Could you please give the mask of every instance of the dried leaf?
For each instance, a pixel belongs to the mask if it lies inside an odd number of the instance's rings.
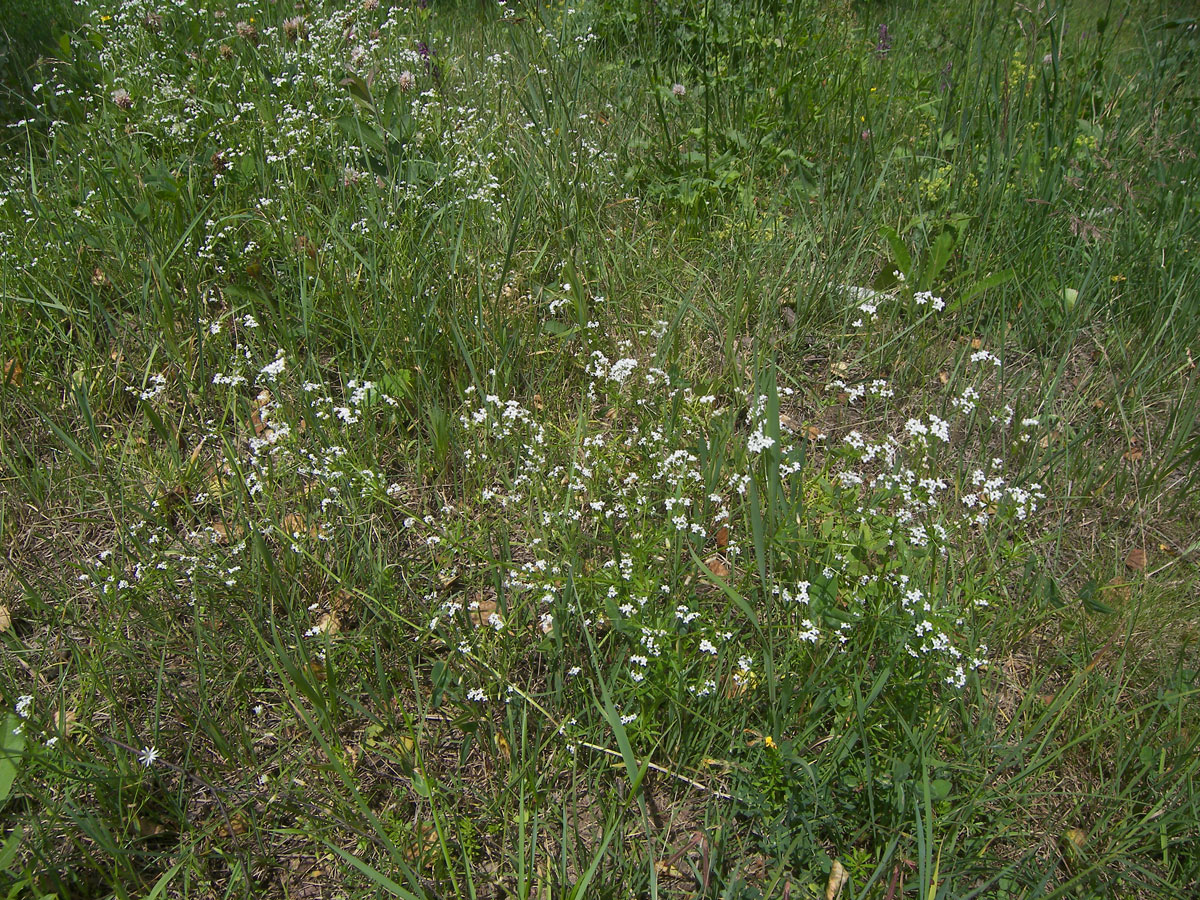
[[[1129,449],[1123,454],[1122,458],[1130,462],[1136,462],[1142,460],[1144,455],[1140,442],[1137,438],[1131,440]]]
[[[717,530],[714,536],[715,542],[718,549],[723,549],[727,547],[729,542],[729,530],[727,525],[722,525]]]
[[[271,393],[264,389],[257,396],[252,406],[251,421],[256,436],[263,437],[269,426],[264,420],[261,415],[261,409],[271,403],[273,399]]]
[[[468,618],[476,627],[495,626],[492,617],[496,617],[496,622],[503,624],[495,600],[484,600],[473,603],[468,612]]]
[[[825,900],[836,900],[849,880],[849,873],[840,861],[834,860],[832,864],[830,873],[825,890]]]
[[[403,854],[409,862],[419,865],[423,865],[424,857],[437,851],[439,847],[439,839],[436,828],[433,824],[426,822],[418,822],[414,827],[413,833],[403,848]]]
[[[241,539],[244,532],[241,526],[235,525],[228,525],[223,522],[214,522],[211,526],[216,538],[216,543],[223,546]]]
[[[1135,548],[1130,550],[1125,560],[1126,566],[1133,570],[1140,571],[1144,570],[1147,566],[1148,562],[1146,551],[1141,548]]]
[[[735,671],[725,680],[724,693],[727,698],[737,698],[758,685],[760,681],[759,677],[754,671]],[[767,736],[764,741],[774,749],[773,738]]]
[[[168,826],[158,820],[135,814],[132,818],[132,822],[139,836],[146,838],[158,836],[169,832]]]
[[[731,568],[727,562],[718,554],[714,554],[705,560],[705,564],[711,573],[722,578],[730,576]]]
[[[306,535],[314,540],[323,536],[322,530],[316,525],[309,524],[305,518],[298,514],[289,514],[284,517],[281,524],[282,531],[290,537],[295,538]]]
[[[942,385],[946,385],[949,383],[950,377],[949,373],[946,371],[940,371],[938,374],[938,380]]]
[[[1059,843],[1064,862],[1070,871],[1077,872],[1085,863],[1085,850],[1088,836],[1085,831],[1077,827],[1072,827],[1064,830],[1060,836]]]
[[[663,877],[675,879],[688,879],[688,877],[675,866],[666,860],[657,860],[655,863],[655,870],[659,877]]]
[[[341,624],[338,617],[333,612],[323,614],[318,621],[317,627],[320,633],[331,635],[337,634],[341,629]]]
[[[9,608],[5,605],[0,605],[0,633],[8,632],[12,625],[12,618]]]
[[[359,612],[359,606],[358,599],[354,593],[345,589],[340,589],[333,594],[329,601],[330,612],[335,616],[343,629],[353,627],[358,624]]]
[[[495,738],[498,754],[506,762],[511,759],[511,749],[509,744],[505,737],[500,733],[496,733]]]
[[[221,836],[228,838],[243,835],[249,830],[247,824],[244,819],[234,814],[221,829]]]
[[[808,441],[815,443],[825,438],[825,434],[818,425],[812,424],[807,427],[805,431],[806,437]]]
[[[982,338],[976,337],[971,339],[970,344],[971,350],[978,350],[982,349]]]
[[[21,384],[23,380],[23,367],[19,360],[14,358],[7,361],[3,367],[3,376],[0,380],[0,384],[17,386]]]

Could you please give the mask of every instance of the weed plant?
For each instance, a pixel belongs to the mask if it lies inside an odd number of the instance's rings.
[[[1167,3],[934,4],[605,0],[585,5],[275,2],[79,3],[70,28],[54,19],[49,54],[25,63],[24,100],[3,126],[0,186],[0,692],[0,888],[14,897],[784,897],[925,898],[1184,897],[1200,891],[1197,684],[1198,283],[1196,20]]]

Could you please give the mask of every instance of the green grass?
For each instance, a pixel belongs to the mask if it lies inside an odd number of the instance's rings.
[[[818,897],[901,898],[1185,897],[1200,889],[1197,676],[1200,441],[1196,21],[1168,3],[941,4],[770,2],[531,4],[248,3],[119,8],[88,0],[5,94],[0,201],[0,691],[0,891],[14,897]]]

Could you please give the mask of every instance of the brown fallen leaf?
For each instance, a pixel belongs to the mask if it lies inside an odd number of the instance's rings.
[[[839,860],[833,860],[830,873],[825,890],[825,900],[836,900],[849,880],[849,874],[843,865]]]
[[[252,405],[251,420],[256,436],[262,437],[269,427],[267,423],[263,418],[261,414],[261,410],[272,402],[273,398],[270,392],[264,389],[256,397]]]
[[[496,745],[499,757],[507,762],[511,759],[511,750],[508,740],[501,734],[496,732],[495,737]]]
[[[833,864],[829,869],[829,881],[826,882],[826,900],[836,900],[841,892],[842,888],[846,887],[846,882],[850,881],[850,872],[846,872],[846,866],[842,865],[839,859],[834,859]]]
[[[318,525],[309,524],[303,516],[296,514],[289,514],[282,519],[281,527],[285,534],[293,538],[306,535],[313,539],[321,538],[324,534]]]
[[[1076,827],[1069,827],[1060,836],[1059,844],[1064,863],[1070,871],[1075,872],[1082,868],[1085,863],[1085,852],[1088,836],[1083,829]]]
[[[77,721],[77,714],[75,710],[59,710],[55,715],[55,726],[63,735],[69,737],[73,731]]]
[[[12,626],[12,618],[9,608],[5,605],[0,605],[0,633],[7,632]]]
[[[675,879],[688,879],[688,876],[682,872],[668,860],[658,860],[654,863],[657,876]]]
[[[237,815],[233,815],[222,827],[220,831],[221,836],[228,838],[243,835],[249,830],[247,824],[244,819]]]
[[[950,378],[948,371],[940,371],[938,374],[938,381],[943,385],[948,385]]]
[[[492,616],[496,616],[497,621],[503,624],[502,619],[499,614],[496,600],[483,600],[472,604],[472,606],[468,611],[468,618],[477,627],[493,625]]]
[[[1042,436],[1037,443],[1040,449],[1047,449],[1053,443],[1057,443],[1062,436],[1061,430],[1055,429]]]
[[[170,826],[157,819],[141,815],[135,813],[130,819],[139,836],[144,838],[148,838],[172,832],[174,829]]]
[[[727,525],[722,525],[716,530],[714,537],[715,543],[718,549],[723,549],[727,547],[729,542],[729,529]]]
[[[754,671],[735,671],[725,679],[724,688],[724,695],[728,698],[736,698],[755,688],[760,682],[759,676]],[[770,747],[775,748],[774,739],[768,736],[764,740]]]
[[[705,564],[711,573],[719,577],[728,577],[731,572],[731,567],[720,555],[714,554],[705,560]]]
[[[335,616],[343,629],[356,627],[359,617],[359,600],[353,592],[345,589],[340,589],[333,594],[329,601],[329,607],[331,614]]]
[[[1127,461],[1134,462],[1142,460],[1144,455],[1140,440],[1135,437],[1131,439],[1129,449],[1121,457]]]
[[[1136,571],[1141,571],[1147,568],[1148,560],[1146,552],[1143,548],[1132,548],[1126,557],[1125,562],[1127,567]]]
[[[7,361],[3,367],[3,375],[0,379],[0,384],[18,386],[23,382],[23,367],[19,360],[14,358]]]
[[[235,525],[228,525],[223,522],[215,522],[210,525],[213,531],[218,545],[225,545],[240,540],[244,532],[241,526]]]
[[[412,864],[423,865],[431,861],[426,858],[435,855],[440,842],[436,826],[431,823],[420,821],[413,827],[413,831],[403,843],[402,852],[405,858]]]
[[[316,627],[320,633],[331,635],[337,634],[341,629],[341,624],[339,619],[335,613],[332,612],[323,614],[319,619]]]

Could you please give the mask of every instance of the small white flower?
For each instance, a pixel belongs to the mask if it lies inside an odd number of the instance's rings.
[[[160,757],[160,753],[157,748],[150,746],[146,746],[138,753],[138,758],[142,765],[148,768],[152,766]]]
[[[775,440],[769,436],[765,435],[760,424],[760,427],[750,437],[747,442],[747,449],[752,454],[756,454],[771,447],[775,444]]]

